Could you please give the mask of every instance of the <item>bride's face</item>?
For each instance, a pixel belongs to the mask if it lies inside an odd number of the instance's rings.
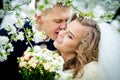
[[[68,24],[67,28],[65,30],[61,30],[58,35],[57,39],[55,40],[54,45],[59,51],[68,53],[72,52],[76,52],[75,51],[77,48],[81,39],[84,32],[84,28],[86,27],[84,27],[76,20],[72,21],[72,22]]]

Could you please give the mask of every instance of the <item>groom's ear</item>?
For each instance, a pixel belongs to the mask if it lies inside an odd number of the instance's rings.
[[[37,20],[39,24],[43,24],[43,22],[41,18],[41,16],[38,16]]]
[[[39,16],[36,14],[35,13],[35,17],[38,23],[40,24],[44,23],[43,22],[40,15]]]

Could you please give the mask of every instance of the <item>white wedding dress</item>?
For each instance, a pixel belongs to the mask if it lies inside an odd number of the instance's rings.
[[[74,79],[70,78],[71,79],[66,78],[68,79],[63,78],[65,79],[61,78],[60,80],[102,80],[98,77],[101,77],[99,76],[98,67],[98,62],[94,61],[91,62],[85,65],[83,69],[84,71],[84,73],[82,77],[81,78],[81,74],[79,72],[78,74]],[[66,76],[69,77],[70,76],[71,78],[73,74],[73,70],[67,70],[63,72],[65,73],[64,76],[65,78]]]
[[[99,62],[100,70],[102,70],[101,73],[103,77],[101,80],[120,80],[120,32],[118,32],[116,28],[111,25],[107,23],[100,23],[99,26],[100,26],[101,36],[99,47]]]
[[[99,62],[93,61],[89,63],[84,66],[84,73],[82,77],[79,77],[82,75],[78,74],[76,78],[72,80],[100,80],[99,76],[98,67],[98,63]]]

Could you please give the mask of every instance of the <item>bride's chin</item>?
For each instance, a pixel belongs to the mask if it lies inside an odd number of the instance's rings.
[[[58,42],[57,41],[53,41],[55,42],[53,43],[55,48],[58,49],[59,49],[59,45],[60,46]]]
[[[53,44],[56,49],[57,47],[57,42],[55,40]]]

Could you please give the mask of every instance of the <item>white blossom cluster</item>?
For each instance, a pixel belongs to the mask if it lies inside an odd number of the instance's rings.
[[[30,44],[32,46],[30,42],[31,41],[34,41],[36,43],[38,43],[44,41],[46,38],[46,36],[44,32],[43,31],[39,32],[39,31],[35,29],[36,25],[35,18],[33,15],[35,14],[35,11],[33,7],[34,7],[35,3],[34,4],[35,0],[22,0],[22,3],[21,0],[15,0],[17,1],[13,1],[10,3],[12,8],[16,7],[14,6],[19,6],[15,8],[16,9],[11,11],[6,12],[5,16],[2,23],[1,24],[0,28],[3,28],[8,32],[9,38],[7,37],[5,37],[11,42],[8,42],[8,43],[12,44],[11,45],[13,44],[9,43],[12,42],[13,41],[17,42],[19,40],[23,41],[25,38],[25,37],[30,40],[30,41],[26,42],[26,44]],[[13,49],[10,53],[10,51],[8,52],[6,48],[8,47],[5,47],[1,49],[0,50],[2,51],[1,55],[2,54],[0,57],[0,61],[8,60],[7,59],[8,54],[7,56],[7,54],[3,54],[3,49],[4,51],[4,52],[9,53],[9,56],[13,50],[14,52],[14,46],[12,46],[13,48]],[[23,27],[25,27],[24,25],[26,21],[31,21],[30,24],[32,27],[32,31],[34,32],[31,32],[31,30],[27,30]],[[6,10],[0,10],[0,12],[1,12]],[[3,38],[0,38],[0,42],[2,39]],[[21,29],[25,31],[20,31]],[[0,44],[1,45],[2,45],[1,41]],[[2,37],[1,35],[0,37]],[[6,6],[7,8],[7,5]],[[9,5],[8,6],[9,8]],[[6,43],[7,44],[7,42]]]
[[[86,16],[86,17],[90,18],[88,17],[92,18],[98,22],[110,22],[112,19],[116,11],[120,6],[120,1],[116,0],[112,1],[114,0],[99,0],[101,1],[95,0],[83,0],[85,1],[81,0],[75,0],[72,2],[73,8],[74,6],[73,12],[77,12],[75,13],[80,14],[80,12],[88,16]]]
[[[18,31],[15,26],[11,25],[6,26],[5,29],[6,30],[8,31],[8,35],[10,35],[10,38],[4,36],[0,36],[0,51],[1,49],[0,54],[1,54],[0,57],[0,61],[2,61],[7,60],[7,56],[9,56],[5,53],[9,53],[10,55],[10,51],[11,53],[14,49],[11,43],[9,43],[13,41],[17,42],[19,40],[23,41],[25,38],[26,37],[28,38],[26,39],[31,39],[31,41],[34,41],[36,43],[43,42],[46,38],[45,32],[41,31],[40,32],[37,30],[33,29],[33,32],[32,32],[29,30],[25,30],[25,28],[22,26],[24,25],[20,23],[23,23],[23,20],[22,19],[17,21],[20,22],[16,24],[18,25],[16,25],[18,29]],[[9,50],[7,49],[9,45],[10,49],[12,46],[12,50]],[[19,31],[19,29],[24,29],[24,30],[25,31]],[[30,44],[30,42],[27,42],[27,44]],[[32,36],[34,37],[31,37]]]
[[[7,56],[11,54],[9,53],[13,51],[13,46],[9,41],[8,37],[4,36],[0,36],[0,60],[1,62],[7,59]]]

